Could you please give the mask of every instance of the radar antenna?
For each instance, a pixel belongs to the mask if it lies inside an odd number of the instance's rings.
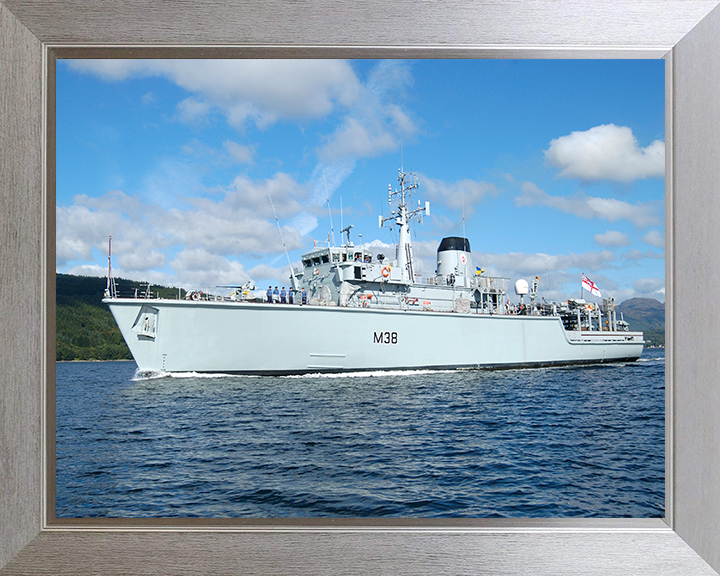
[[[353,227],[353,225],[349,225],[349,226],[342,229],[341,234],[346,234],[346,246],[352,246],[352,244],[350,240],[350,231]]]
[[[380,215],[378,219],[380,229],[387,223],[391,221],[391,226],[396,224],[400,227],[397,252],[398,256],[397,266],[402,270],[403,280],[413,281],[412,250],[409,226],[411,221],[416,220],[422,223],[422,216],[430,214],[429,202],[425,202],[425,206],[419,206],[411,211],[408,206],[408,202],[413,193],[419,186],[416,175],[410,173],[410,183],[408,177],[401,166],[399,170],[398,181],[400,185],[398,189],[393,191],[392,186],[388,185],[388,201],[391,206],[396,197],[398,202],[397,211],[391,211],[391,216],[384,218]]]

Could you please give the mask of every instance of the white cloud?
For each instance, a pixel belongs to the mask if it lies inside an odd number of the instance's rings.
[[[227,140],[223,142],[222,148],[216,148],[194,137],[192,140],[180,147],[182,158],[181,164],[185,166],[192,165],[199,173],[203,173],[217,166],[229,167],[234,164],[254,164],[255,145],[243,145],[231,140]],[[160,165],[167,165],[173,161],[167,160],[161,160]]]
[[[486,195],[497,196],[499,191],[494,184],[470,179],[464,179],[451,183],[447,183],[440,180],[421,175],[418,178],[421,189],[426,197],[432,201],[438,201],[446,206],[455,210],[464,209],[466,216],[474,214],[474,206],[480,202]]]
[[[371,71],[368,79],[367,86],[371,93],[381,97],[387,96],[388,93],[394,92],[402,95],[413,85],[413,80],[408,63],[401,60],[382,60]]]
[[[617,260],[617,256],[614,252],[607,250],[596,252],[592,251],[579,254],[572,253],[568,254],[553,255],[542,253],[511,253],[505,254],[473,253],[473,258],[476,265],[493,270],[500,275],[517,278],[540,275],[546,271],[565,271],[569,269],[585,270],[590,272],[600,270],[612,266]]]
[[[84,264],[82,265],[78,265],[70,268],[64,273],[80,276],[101,277],[106,275],[108,271],[107,267],[102,267],[96,264]]]
[[[636,296],[654,298],[662,300],[664,299],[665,291],[665,282],[663,278],[653,277],[648,278],[642,278],[634,281],[632,285]]]
[[[307,212],[302,212],[294,217],[288,224],[288,226],[296,230],[301,236],[305,236],[314,230],[318,225],[318,219],[313,215]]]
[[[57,208],[57,243],[56,266],[59,271],[84,270],[85,263],[93,260],[93,250],[106,254],[108,234],[113,234],[113,250],[116,267],[129,277],[154,281],[190,283],[192,267],[197,267],[199,283],[209,283],[212,275],[215,284],[245,281],[248,275],[235,260],[238,256],[254,258],[284,252],[267,193],[271,191],[279,216],[292,219],[282,227],[282,236],[289,251],[305,246],[301,232],[291,224],[302,225],[303,234],[318,224],[312,215],[304,216],[304,209],[296,199],[305,193],[305,189],[287,175],[280,173],[267,180],[253,181],[245,177],[238,177],[229,188],[216,198],[198,198],[167,207],[151,200],[143,200],[115,191],[96,199],[79,194],[71,206]],[[91,269],[104,274],[104,268],[96,268]]]
[[[520,207],[538,205],[543,205],[560,210],[563,212],[587,219],[600,219],[612,222],[620,220],[627,220],[641,228],[657,224],[661,221],[659,211],[663,202],[644,202],[633,204],[612,198],[603,198],[588,196],[582,193],[578,193],[573,196],[551,196],[531,182],[522,182],[522,195],[515,198],[515,204]]]
[[[321,149],[320,154],[322,158],[328,161],[335,161],[348,157],[367,157],[379,155],[397,147],[399,143],[395,135],[380,126],[375,118],[366,123],[356,117],[347,117],[343,123],[329,139],[328,143]]]
[[[251,268],[247,272],[250,277],[255,283],[257,288],[264,295],[267,285],[278,286],[283,286],[288,287],[290,283],[290,266],[286,264],[279,267],[265,264],[260,264]],[[297,270],[302,270],[302,265],[299,260],[292,263],[292,267]],[[287,262],[287,260],[283,254],[282,261]]]
[[[665,248],[665,241],[664,234],[657,230],[653,229],[643,236],[642,240],[647,244],[656,247],[661,248]]]
[[[387,109],[387,114],[388,118],[399,134],[414,134],[418,129],[414,122],[407,113],[402,110],[399,106],[393,105],[389,105]]]
[[[168,209],[179,205],[185,198],[195,196],[199,193],[204,191],[204,187],[201,182],[203,168],[201,164],[188,162],[169,158],[164,158],[159,161],[151,172],[145,176],[142,182],[143,196],[148,203]]]
[[[321,163],[317,164],[310,177],[310,186],[311,190],[309,198],[312,204],[316,206],[326,206],[327,201],[354,170],[356,163],[353,159],[346,159],[333,163]]]
[[[136,271],[145,271],[164,267],[167,261],[166,255],[156,250],[151,250],[148,252],[141,252],[122,253],[118,259],[119,266],[124,269]]]
[[[595,234],[593,238],[595,242],[601,246],[610,247],[630,246],[631,242],[628,236],[618,231],[607,230],[604,234]]]
[[[195,95],[179,104],[179,114],[182,120],[195,121],[213,108],[224,114],[232,125],[241,128],[249,119],[262,127],[281,118],[305,119],[322,117],[328,114],[339,104],[347,106],[355,101],[360,90],[360,83],[349,62],[337,60],[282,60],[276,59],[214,60],[66,60],[68,67],[73,70],[96,75],[107,81],[120,81],[132,77],[161,76]]]
[[[299,202],[307,197],[307,188],[296,182],[290,175],[280,172],[271,178],[260,181],[254,181],[243,175],[237,176],[227,192],[225,206],[219,206],[207,200],[197,200],[196,203],[206,209],[216,211],[221,211],[229,208],[233,210],[248,210],[257,215],[274,218],[275,213],[280,218],[296,215],[304,209]]]
[[[231,162],[228,153],[217,149],[203,142],[196,138],[180,147],[183,156],[181,161],[185,165],[192,164],[201,167],[209,165],[227,165]],[[161,162],[167,162],[167,160]]]
[[[209,103],[197,100],[196,98],[191,97],[184,100],[177,104],[178,117],[181,121],[190,124],[195,124],[202,120],[207,116],[211,109],[211,107]]]
[[[664,259],[664,253],[659,253],[651,251],[652,250],[643,251],[636,249],[632,249],[627,252],[622,254],[625,259],[631,261],[638,261],[648,259]]]
[[[146,61],[130,59],[109,59],[105,60],[95,59],[91,60],[64,60],[68,67],[73,70],[94,74],[106,81],[118,81],[123,80],[134,74],[138,74],[139,67]]]
[[[371,71],[367,82],[358,86],[357,98],[335,132],[327,138],[326,144],[318,150],[319,157],[326,162],[337,162],[343,158],[373,157],[398,148],[401,143],[412,138],[419,130],[414,119],[394,101],[404,97],[405,89],[413,82],[408,64],[402,61],[382,61]]]
[[[474,265],[484,268],[486,276],[506,277],[510,279],[508,290],[512,302],[516,299],[513,287],[516,280],[522,278],[530,281],[538,275],[540,288],[539,295],[549,301],[563,301],[569,298],[576,298],[580,296],[581,274],[586,272],[606,296],[618,297],[622,294],[618,282],[610,276],[605,275],[602,271],[615,268],[619,261],[618,255],[608,249],[575,254],[516,253],[502,254],[473,252],[473,261]]]
[[[243,131],[249,122],[262,129],[282,119],[307,120],[323,118],[334,112],[341,113],[338,127],[316,152],[323,161],[333,163],[343,159],[375,156],[394,149],[419,131],[414,118],[398,104],[413,81],[407,62],[395,60],[380,61],[370,72],[364,84],[358,77],[349,61],[335,60],[295,60],[249,59],[242,60],[63,60],[71,70],[95,75],[107,81],[121,81],[128,78],[155,76],[164,78],[189,92],[190,96],[178,103],[176,119],[194,125],[217,113],[223,115],[231,126]],[[236,160],[248,157],[243,153]]]
[[[551,141],[549,148],[545,152],[545,158],[551,164],[561,169],[560,177],[575,178],[587,181],[598,180],[607,180],[625,182],[651,177],[664,178],[665,160],[665,143],[656,139],[648,147],[640,148],[630,128],[608,124],[594,127],[586,131],[576,131]]]
[[[107,252],[108,237],[114,230],[118,230],[129,221],[128,214],[142,212],[143,204],[119,191],[111,191],[100,199],[90,198],[84,195],[76,196],[74,205],[67,207],[56,207],[56,259],[58,267],[66,266],[70,261],[85,260],[92,260],[93,249]],[[142,219],[142,215],[127,233],[128,243],[123,247],[130,249],[133,245],[142,241],[142,234],[138,225]]]
[[[209,290],[217,285],[240,284],[250,279],[242,264],[209,252],[203,248],[194,248],[179,251],[169,264],[182,286]]]
[[[223,145],[232,159],[236,162],[242,164],[249,164],[253,163],[253,157],[255,152],[254,147],[244,146],[230,140],[226,140]]]

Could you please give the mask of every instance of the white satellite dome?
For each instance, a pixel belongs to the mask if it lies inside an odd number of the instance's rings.
[[[529,285],[527,281],[523,279],[518,279],[515,284],[515,290],[516,294],[521,296],[523,295],[527,295],[529,291]]]

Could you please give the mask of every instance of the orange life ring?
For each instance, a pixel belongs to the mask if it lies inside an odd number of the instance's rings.
[[[193,299],[191,300],[198,301],[200,299],[200,295],[196,292],[194,292],[191,297]]]
[[[383,267],[382,272],[382,276],[386,278],[389,276],[389,272],[390,272],[388,267]]]

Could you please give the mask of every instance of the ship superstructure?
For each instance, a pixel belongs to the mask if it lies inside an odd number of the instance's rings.
[[[437,269],[434,275],[423,278],[416,268],[410,233],[410,223],[429,213],[429,202],[412,210],[408,209],[408,199],[418,183],[408,184],[406,175],[401,169],[398,179],[400,185],[397,191],[389,190],[389,200],[397,199],[397,210],[393,210],[389,218],[378,217],[380,226],[389,225],[398,227],[398,241],[394,258],[390,259],[382,253],[375,255],[369,247],[357,246],[350,240],[350,227],[345,229],[346,241],[339,247],[320,247],[301,257],[302,269],[294,271],[294,290],[307,290],[310,305],[331,305],[383,309],[449,312],[480,312],[490,314],[503,314],[507,312],[507,292],[509,279],[481,276],[474,266],[469,241],[459,237],[450,237],[442,239],[437,252]]]

